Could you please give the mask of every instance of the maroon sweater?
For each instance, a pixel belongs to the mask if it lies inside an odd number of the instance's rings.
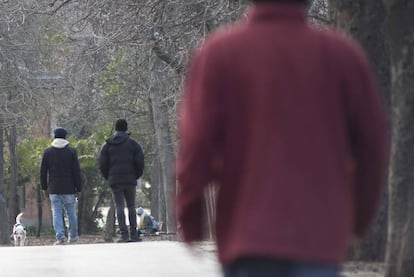
[[[307,261],[337,263],[342,260],[350,239],[365,232],[375,215],[386,173],[388,158],[387,128],[382,101],[366,59],[360,48],[348,38],[330,31],[313,28],[307,24],[303,6],[292,4],[258,4],[250,10],[247,20],[210,36],[194,55],[187,77],[181,110],[181,121],[179,127],[180,147],[178,155],[176,172],[179,183],[177,202],[177,214],[184,240],[188,242],[202,238],[202,197],[204,187],[214,182],[218,187],[216,230],[219,258],[224,264],[242,256],[263,256]]]

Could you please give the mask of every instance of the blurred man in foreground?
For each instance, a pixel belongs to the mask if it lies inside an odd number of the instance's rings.
[[[388,147],[386,121],[381,97],[364,53],[352,40],[334,32],[312,28],[306,21],[306,0],[256,0],[248,13],[247,20],[228,29],[214,32],[194,54],[185,84],[179,129],[180,143],[176,172],[179,183],[177,202],[178,219],[184,241],[188,243],[203,239],[203,193],[206,186],[213,183],[218,185],[216,231],[219,258],[223,266],[225,276],[307,276],[329,277],[337,276],[349,242],[366,232],[376,213],[388,164]]]

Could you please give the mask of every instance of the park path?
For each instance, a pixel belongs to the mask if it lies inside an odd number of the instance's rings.
[[[212,277],[220,276],[220,268],[214,253],[207,251],[197,251],[197,256],[190,252],[182,243],[167,241],[153,242],[128,243],[118,244],[114,243],[106,244],[86,244],[55,246],[7,247],[0,247],[0,276],[9,277],[24,277],[31,276],[54,277],[93,276],[105,277],[122,276],[155,276],[183,277],[187,276]]]
[[[95,239],[83,236],[79,245],[52,246],[53,238],[47,238],[40,243],[47,243],[47,246],[41,245],[26,247],[0,247],[0,277],[25,277],[29,276],[56,277],[91,276],[106,277],[135,275],[139,276],[182,277],[190,276],[205,277],[220,277],[220,267],[217,261],[214,242],[205,242],[198,244],[190,251],[184,244],[174,241],[147,241],[136,243],[119,244],[115,243],[102,243],[102,238]],[[351,262],[344,265],[343,277],[384,277],[384,265],[379,263],[361,263]],[[37,242],[32,238],[31,246]]]

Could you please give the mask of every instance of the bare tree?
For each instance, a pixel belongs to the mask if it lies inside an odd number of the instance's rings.
[[[414,177],[412,169],[414,165],[414,135],[413,131],[414,107],[414,26],[411,21],[414,13],[414,5],[412,1],[396,0],[386,0],[385,2],[389,24],[388,31],[392,64],[392,149],[391,166],[389,182],[390,199],[388,238],[388,245],[386,261],[386,277],[392,277],[396,276],[403,277],[414,276],[414,215],[413,211],[414,199]]]
[[[2,225],[8,223],[6,229],[10,231],[13,224],[19,208],[17,200],[17,165],[15,153],[15,146],[17,142],[16,124],[25,118],[25,110],[32,97],[31,91],[28,87],[28,69],[37,62],[37,56],[32,53],[36,31],[32,33],[29,31],[32,26],[25,12],[25,7],[24,3],[16,2],[11,3],[6,1],[0,4],[0,100],[0,116],[2,120],[1,128],[2,136],[4,128],[8,127],[9,131],[8,140],[10,159],[11,163],[10,167],[11,175],[8,189],[9,195],[4,195],[8,204],[8,220],[2,221]],[[3,148],[3,140],[1,140],[0,148]],[[1,177],[3,183],[4,174]],[[1,157],[3,163],[3,154]]]
[[[8,230],[8,225],[5,223],[9,220],[7,220],[7,209],[6,202],[3,196],[4,194],[5,196],[4,183],[4,166],[3,143],[3,129],[2,118],[0,114],[0,223],[0,245],[9,244],[10,242]]]
[[[384,94],[385,103],[390,106],[390,65],[388,44],[385,34],[385,7],[381,1],[371,0],[356,1],[336,0],[329,0],[331,21],[334,26],[346,32],[353,37],[360,43],[367,53],[372,66],[376,73],[377,79]],[[383,261],[385,257],[385,253],[387,233],[387,197],[389,193],[385,190],[381,207],[375,223],[371,229],[367,237],[357,243],[352,249],[351,255],[353,259],[369,261]]]
[[[19,203],[19,199],[17,194],[18,176],[17,156],[16,153],[17,135],[16,126],[14,125],[8,129],[7,136],[9,149],[10,163],[10,171],[9,194],[9,203],[8,207],[9,209],[9,225],[12,226],[15,222],[15,217],[20,211],[18,204]]]
[[[124,74],[119,70],[107,78],[106,85],[102,87],[102,75],[97,67],[89,72],[91,86],[88,91],[96,91],[96,98],[93,105],[87,105],[95,108],[93,112],[98,115],[99,120],[107,120],[116,116],[129,116],[131,125],[141,126],[140,130],[150,122],[153,126],[143,133],[153,130],[152,134],[143,139],[152,138],[152,153],[147,153],[147,164],[151,164],[151,158],[159,159],[162,184],[154,185],[153,189],[160,188],[163,195],[158,199],[164,199],[167,203],[167,211],[159,214],[166,214],[165,222],[169,232],[176,232],[172,212],[172,206],[169,202],[175,191],[175,184],[170,176],[174,155],[176,114],[175,109],[188,55],[196,44],[215,27],[225,22],[230,22],[240,14],[242,5],[238,3],[219,0],[208,1],[204,0],[194,1],[175,0],[171,1],[102,1],[90,0],[85,2],[73,1],[50,1],[44,9],[47,13],[55,14],[69,25],[70,37],[88,36],[93,41],[92,46],[80,55],[82,60],[102,50],[110,57],[116,57],[119,53],[132,52],[125,56],[131,58],[123,63],[124,68],[131,68],[130,74]],[[116,83],[120,91],[114,93],[105,91],[105,87],[112,86]],[[150,111],[143,109],[145,101],[151,105]],[[85,71],[76,70],[84,75]],[[133,55],[134,50],[139,54]]]
[[[78,55],[79,63],[74,63],[74,72],[68,80],[74,80],[76,73],[80,74],[77,82],[73,82],[73,87],[77,87],[80,80],[86,81],[85,76],[89,76],[89,95],[93,94],[93,105],[86,101],[88,107],[95,107],[89,114],[94,114],[98,122],[103,124],[115,117],[128,116],[131,126],[138,126],[146,149],[147,164],[152,164],[152,160],[160,162],[158,167],[154,167],[153,181],[161,184],[153,184],[152,188],[160,201],[167,201],[167,211],[159,211],[159,207],[165,207],[160,203],[152,203],[159,216],[166,215],[165,221],[169,231],[175,231],[174,222],[169,223],[172,217],[172,207],[168,202],[175,190],[175,184],[170,177],[176,142],[175,136],[176,112],[182,79],[185,74],[185,66],[194,48],[212,30],[223,24],[232,22],[242,14],[248,1],[207,0],[188,1],[184,0],[162,1],[128,1],[90,0],[81,2],[68,0],[70,1],[49,1],[43,10],[60,18],[68,27],[69,37],[78,39],[88,37],[91,41],[90,46]],[[311,6],[315,22],[323,23],[326,17],[326,3],[321,0],[314,0]],[[82,60],[90,62],[90,57],[103,50],[108,58],[100,66],[84,71],[87,66]],[[108,70],[108,66],[112,66],[111,58],[127,57],[118,68],[103,78],[102,72]],[[82,114],[81,104],[76,104],[76,114]],[[116,85],[118,92],[105,90]],[[77,122],[77,116],[71,116],[73,122]],[[142,108],[149,103],[150,109]]]

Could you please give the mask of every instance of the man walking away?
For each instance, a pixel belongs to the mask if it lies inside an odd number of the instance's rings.
[[[255,0],[245,19],[234,26],[210,35],[192,58],[184,89],[179,130],[180,145],[177,160],[177,176],[178,180],[177,213],[183,239],[189,243],[203,238],[203,192],[208,183],[217,185],[217,215],[215,224],[219,259],[223,265],[225,277],[251,276],[316,277],[336,277],[350,241],[366,232],[376,213],[387,170],[389,147],[383,103],[368,62],[363,52],[355,42],[341,34],[311,26],[306,20],[306,0]],[[246,218],[251,219],[246,226]]]
[[[76,211],[77,199],[79,199],[81,191],[81,172],[76,150],[69,146],[69,142],[66,140],[67,130],[61,127],[57,127],[54,131],[54,139],[51,146],[44,150],[41,163],[40,174],[41,187],[46,198],[50,198],[52,213],[53,226],[55,231],[56,240],[55,245],[61,245],[65,243],[65,228],[63,220],[63,211],[65,211],[69,222],[69,234],[68,243],[76,243],[78,239],[77,218]]]
[[[141,147],[138,142],[131,138],[127,132],[128,128],[126,119],[118,119],[115,123],[115,132],[111,137],[106,140],[101,149],[99,159],[99,164],[102,175],[108,182],[112,190],[116,208],[117,219],[121,235],[121,237],[117,242],[139,241],[141,240],[137,231],[137,223],[135,203],[137,181],[142,175],[144,167],[144,156]],[[128,209],[129,227],[129,233],[125,220],[125,202]]]

